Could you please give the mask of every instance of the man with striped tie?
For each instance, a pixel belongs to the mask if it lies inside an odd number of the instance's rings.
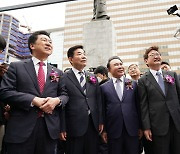
[[[102,118],[101,99],[100,90],[97,79],[94,75],[89,73],[84,70],[85,65],[86,67],[87,58],[84,51],[83,46],[77,45],[72,47],[68,50],[67,55],[72,67],[69,71],[64,74],[65,85],[69,99],[64,109],[64,124],[62,129],[61,138],[67,141],[67,154],[97,154],[98,144],[98,133],[101,133],[103,128],[102,122]]]

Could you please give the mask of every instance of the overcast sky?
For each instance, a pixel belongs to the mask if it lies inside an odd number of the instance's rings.
[[[65,12],[65,4],[67,3],[57,3],[55,4],[42,6],[29,8],[16,10],[4,12],[13,16],[19,20],[21,24],[30,26],[32,29],[32,31],[48,29],[62,27],[64,26]],[[20,4],[24,4],[26,2],[23,0],[0,0],[0,7],[9,6]],[[28,4],[30,2],[37,2],[37,0],[28,0]],[[0,12],[0,13],[4,13],[2,12]]]

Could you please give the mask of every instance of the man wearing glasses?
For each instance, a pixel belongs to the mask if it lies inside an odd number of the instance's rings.
[[[138,82],[138,89],[140,102],[142,125],[146,139],[149,141],[152,141],[154,153],[157,154],[180,154],[180,145],[179,147],[180,139],[180,103],[179,105],[180,99],[180,87],[178,78],[175,72],[168,71],[164,71],[160,69],[162,60],[161,55],[157,46],[152,46],[145,51],[144,58],[145,63],[149,67],[149,71],[140,78]]]

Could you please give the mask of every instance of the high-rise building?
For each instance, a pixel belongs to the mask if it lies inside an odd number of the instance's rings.
[[[143,54],[146,48],[148,48],[153,45],[159,45],[163,60],[169,62],[173,71],[180,73],[180,41],[173,36],[176,30],[176,28],[180,26],[179,22],[180,18],[176,16],[168,15],[167,13],[167,9],[176,4],[178,5],[179,1],[177,0],[148,0],[107,0],[107,14],[110,16],[115,28],[117,36],[117,55],[121,57],[124,62],[125,67],[127,67],[133,63],[140,65],[141,70],[145,71],[147,67],[143,60]],[[92,22],[91,20],[93,15],[93,0],[80,0],[78,1],[68,2],[66,6],[65,24],[64,41],[64,48],[63,67],[65,68],[71,66],[68,61],[67,56],[67,52],[68,48],[74,45],[83,43],[83,26],[85,23]]]
[[[0,33],[5,39],[7,43],[7,46],[5,50],[1,55],[0,53],[0,62],[5,62],[9,63],[13,61],[16,61],[29,58],[31,57],[31,54],[28,48],[28,39],[30,35],[29,33],[27,34],[22,33],[19,29],[19,22],[17,19],[10,15],[6,14],[0,14]]]
[[[53,51],[52,56],[51,54],[48,58],[48,63],[50,63],[56,66],[57,68],[62,69],[63,52],[64,34],[64,27],[60,27],[62,28],[57,28],[45,30],[50,33],[50,36],[52,40],[53,47]]]

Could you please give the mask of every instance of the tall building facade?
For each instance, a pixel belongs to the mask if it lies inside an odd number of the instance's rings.
[[[0,14],[0,33],[5,39],[7,43],[7,45],[5,51],[1,54],[0,55],[0,62],[5,62],[9,63],[13,61],[16,61],[29,58],[31,57],[31,54],[28,48],[28,39],[30,35],[31,34],[26,34],[22,33],[19,29],[19,20],[18,20],[12,16],[7,14]]]
[[[52,40],[53,46],[53,51],[52,56],[51,54],[48,58],[48,63],[50,63],[56,66],[57,68],[62,69],[63,52],[64,34],[64,27],[60,27],[62,28],[57,28],[45,30],[50,33],[50,36]]]
[[[145,49],[153,45],[159,45],[163,60],[169,62],[172,69],[178,73],[180,73],[180,41],[173,36],[177,28],[180,24],[179,22],[180,18],[176,16],[168,15],[167,13],[167,9],[176,4],[178,5],[179,1],[177,0],[148,0],[107,0],[107,14],[110,16],[115,28],[117,36],[117,54],[124,62],[125,67],[127,67],[131,64],[134,63],[139,65],[142,71],[146,71],[147,67],[144,62],[143,58],[143,54]],[[70,67],[67,57],[67,52],[68,48],[74,45],[79,44],[83,44],[83,26],[85,23],[92,22],[91,20],[93,15],[93,0],[80,0],[76,1],[67,3],[66,8],[65,22],[64,41],[63,68]]]

